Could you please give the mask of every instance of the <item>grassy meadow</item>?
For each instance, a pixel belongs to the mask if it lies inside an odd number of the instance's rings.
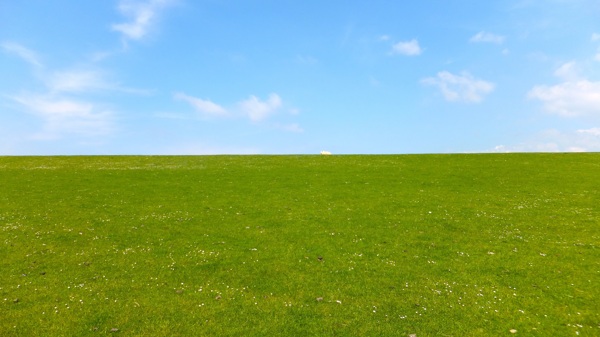
[[[600,336],[600,154],[500,154],[341,156],[180,156],[0,157],[0,336],[410,336]]]

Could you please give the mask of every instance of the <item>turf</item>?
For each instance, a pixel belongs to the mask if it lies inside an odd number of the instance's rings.
[[[409,336],[486,336],[517,335],[540,336],[600,336],[600,154],[499,154],[363,156],[204,156],[0,157],[0,336],[85,336],[106,335],[147,336]]]

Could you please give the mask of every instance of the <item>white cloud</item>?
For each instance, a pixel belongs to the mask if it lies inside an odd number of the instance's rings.
[[[443,71],[438,73],[436,77],[432,77],[421,80],[422,84],[437,86],[441,91],[447,101],[473,103],[481,102],[485,96],[493,91],[495,87],[493,83],[474,78],[469,73],[464,73],[460,75],[456,75],[446,71]]]
[[[591,115],[595,114],[600,115],[600,82],[593,82],[586,80],[580,80],[576,81],[569,81],[553,86],[540,85],[533,88],[528,92],[529,99],[536,99],[542,101],[545,111],[567,117],[572,117],[584,115]]]
[[[44,132],[37,138],[59,138],[62,133],[69,133],[87,136],[96,136],[108,134],[112,131],[113,127],[112,125],[113,115],[109,110],[102,109],[94,103],[47,95],[23,95],[12,97],[12,99],[23,106],[31,113],[41,118],[44,122]]]
[[[421,54],[423,50],[422,49],[419,44],[419,42],[415,39],[409,41],[399,42],[397,43],[392,46],[392,54],[399,54],[409,56],[416,56]]]
[[[276,127],[281,130],[289,132],[297,133],[301,133],[305,131],[304,130],[300,125],[296,123],[291,123],[293,124],[286,124],[280,125],[282,124],[276,124]]]
[[[379,38],[380,41],[388,41],[390,40],[390,36],[386,35],[381,35]]]
[[[247,118],[253,122],[259,122],[265,120],[280,111],[283,107],[283,102],[280,96],[274,93],[270,94],[268,98],[264,101],[252,94],[249,98],[238,102],[232,108],[226,108],[209,100],[205,100],[182,93],[175,93],[173,99],[184,101],[189,104],[204,117],[240,117]],[[281,129],[285,129],[289,131],[298,132],[301,130],[298,125],[283,125],[276,124],[275,127]],[[170,113],[171,114],[160,114],[159,117],[172,118],[183,118],[179,115]],[[299,109],[291,108],[287,111],[291,115],[295,115],[299,113]]]
[[[114,113],[85,98],[76,98],[65,96],[65,94],[78,94],[89,91],[115,90],[132,91],[134,89],[121,88],[106,81],[100,72],[89,70],[72,70],[52,72],[44,67],[36,53],[16,43],[3,43],[2,48],[17,55],[38,68],[33,72],[33,76],[47,87],[43,93],[11,95],[6,96],[17,103],[23,111],[39,118],[43,126],[43,130],[33,138],[41,140],[60,138],[67,134],[89,137],[105,135],[111,133],[114,129]]]
[[[594,128],[577,130],[577,133],[586,135],[590,135],[598,137],[600,137],[600,127],[596,127]]]
[[[17,43],[11,42],[3,42],[0,46],[7,52],[11,53],[16,55],[30,64],[39,67],[43,66],[36,53],[29,49]]]
[[[223,117],[229,115],[227,110],[221,106],[209,100],[205,100],[194,97],[181,93],[176,93],[173,97],[177,100],[184,101],[190,104],[197,111],[203,115],[203,117]]]
[[[160,11],[174,3],[174,0],[154,0],[144,1],[120,0],[118,7],[119,10],[122,14],[130,19],[128,22],[110,25],[112,30],[120,32],[127,38],[133,40],[138,40],[146,36],[156,21]]]
[[[597,54],[595,56],[594,60],[600,62],[600,49],[599,47]]]
[[[29,63],[39,68],[34,74],[37,79],[44,83],[48,90],[52,93],[68,92],[72,93],[105,90],[114,90],[131,93],[142,94],[148,94],[147,90],[123,87],[117,84],[108,82],[105,75],[102,71],[87,69],[73,69],[58,71],[53,71],[46,69],[40,61],[38,55],[33,51],[17,43],[9,42],[5,42],[0,45],[6,51],[15,54]]]
[[[249,118],[253,121],[260,121],[277,112],[282,105],[282,100],[278,95],[273,93],[269,95],[269,97],[266,101],[262,101],[257,97],[252,95],[247,99],[239,103],[238,104],[241,113]]]
[[[501,44],[505,41],[505,37],[500,35],[498,35],[483,31],[481,31],[469,39],[470,42],[479,43],[488,43]]]
[[[566,63],[559,67],[554,73],[555,76],[565,80],[575,80],[580,78],[579,71],[578,67],[575,61],[571,61],[571,62]]]
[[[96,70],[84,69],[71,69],[62,71],[48,72],[43,72],[40,76],[42,81],[44,82],[50,93],[80,93],[106,91],[117,91],[132,94],[147,95],[151,93],[151,90],[140,89],[125,87],[108,80],[104,72]]]
[[[55,72],[46,78],[46,84],[52,92],[84,92],[86,91],[107,89],[111,87],[112,85],[106,82],[103,76],[100,72],[88,70],[69,70],[67,71],[63,71]]]

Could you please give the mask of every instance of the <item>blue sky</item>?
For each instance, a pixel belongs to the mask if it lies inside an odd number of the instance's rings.
[[[33,0],[0,2],[0,155],[147,154],[310,154],[325,150],[335,153],[423,153],[557,151],[600,151],[600,0],[514,0],[492,1],[458,0],[395,1],[303,0],[113,0],[97,1]]]

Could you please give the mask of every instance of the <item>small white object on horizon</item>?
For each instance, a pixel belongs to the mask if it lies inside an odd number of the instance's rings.
[[[328,151],[321,151],[320,154],[323,155],[332,155],[332,153]]]

